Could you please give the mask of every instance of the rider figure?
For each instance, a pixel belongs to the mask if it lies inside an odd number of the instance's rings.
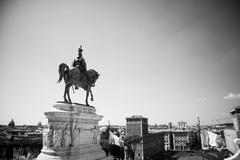
[[[74,59],[72,66],[75,67],[79,68],[80,72],[83,73],[88,79],[87,70],[86,63],[83,57],[82,56],[82,51],[83,53],[82,46],[80,46],[80,48],[78,50],[78,55],[77,59]],[[77,87],[74,88],[79,89]]]

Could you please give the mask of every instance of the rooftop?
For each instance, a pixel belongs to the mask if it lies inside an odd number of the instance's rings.
[[[128,119],[147,119],[147,118],[140,115],[134,115],[130,117],[125,118]]]
[[[240,113],[240,105],[236,105],[232,111],[229,113],[233,114],[236,113]]]

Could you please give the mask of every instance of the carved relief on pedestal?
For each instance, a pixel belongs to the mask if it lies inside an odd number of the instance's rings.
[[[54,147],[58,148],[61,147],[62,147],[62,142],[63,132],[60,125],[56,125],[55,128],[55,130],[53,132],[53,141]]]
[[[98,140],[97,138],[99,133],[99,132],[96,128],[94,129],[93,130],[93,137],[92,144],[97,144]]]
[[[47,129],[44,129],[43,132],[43,146],[44,148],[47,147]]]
[[[71,147],[71,138],[70,129],[70,125],[68,124],[67,123],[66,127],[63,132],[63,147],[68,148],[66,147]]]
[[[78,127],[78,125],[75,125],[75,128],[73,130],[73,145],[74,147],[78,147],[80,144],[80,138],[81,128]]]
[[[53,145],[53,138],[52,140],[53,134],[53,129],[52,125],[48,125],[50,126],[48,128],[44,130],[43,135],[43,147],[47,148],[51,148]]]
[[[56,122],[50,122],[48,128],[44,130],[43,135],[43,147],[46,149],[59,149],[71,147],[77,148],[81,145],[86,144],[97,144],[99,140],[99,132],[98,128],[96,124],[80,123],[73,123],[72,125],[68,123]]]

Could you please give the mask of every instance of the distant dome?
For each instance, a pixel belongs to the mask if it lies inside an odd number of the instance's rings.
[[[15,121],[14,123],[13,119],[9,122],[8,126],[11,127],[15,127]]]

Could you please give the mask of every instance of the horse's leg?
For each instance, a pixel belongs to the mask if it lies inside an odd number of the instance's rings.
[[[87,106],[89,106],[88,102],[89,90],[89,86],[86,91],[86,98],[85,102]]]
[[[93,95],[90,87],[89,89],[91,97],[91,101],[95,100],[93,99]]]
[[[67,83],[65,86],[64,96],[63,97],[65,102],[68,102],[67,97],[66,99],[67,91]]]
[[[72,84],[70,83],[69,83],[65,86],[67,87],[67,91],[68,101],[70,103],[72,103],[70,98],[70,94],[69,91]]]

